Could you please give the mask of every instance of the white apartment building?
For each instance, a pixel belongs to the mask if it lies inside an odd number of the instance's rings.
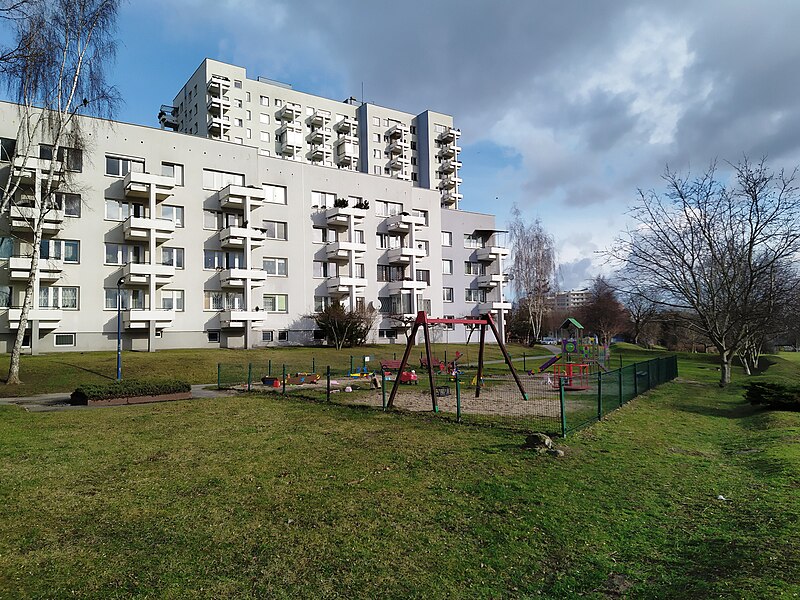
[[[458,135],[449,116],[427,111],[417,116],[354,101],[340,102],[298,92],[280,83],[246,78],[244,69],[206,59],[177,95],[173,107],[161,107],[161,129],[91,118],[81,123],[90,140],[84,153],[66,151],[69,159],[57,162],[56,176],[64,178],[60,209],[47,214],[26,343],[32,352],[115,349],[118,307],[121,311],[124,349],[155,350],[162,348],[238,347],[316,343],[320,336],[310,315],[336,300],[352,308],[371,306],[380,312],[371,341],[397,341],[402,319],[424,310],[432,316],[467,316],[492,311],[502,316],[510,307],[503,294],[503,259],[507,254],[493,216],[459,210]],[[33,199],[52,164],[45,138],[36,154],[10,161],[20,115],[16,104],[0,103],[0,177],[22,173],[26,184],[0,223],[0,344],[9,351],[18,326],[31,253]],[[445,332],[449,341],[466,339],[463,325]]]
[[[587,288],[564,291],[548,295],[545,299],[545,305],[547,309],[554,310],[573,310],[579,308],[588,304],[591,298],[591,291]]]

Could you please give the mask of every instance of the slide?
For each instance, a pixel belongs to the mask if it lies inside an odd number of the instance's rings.
[[[539,367],[539,373],[543,372],[562,358],[562,354],[559,354],[554,356],[547,361]]]

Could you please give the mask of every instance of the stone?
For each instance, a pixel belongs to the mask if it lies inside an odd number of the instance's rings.
[[[547,450],[547,454],[548,454],[554,457],[563,457],[564,455],[564,451],[560,449],[555,448],[551,448]]]
[[[534,449],[541,449],[546,450],[552,448],[553,444],[550,437],[542,433],[534,433],[526,436],[524,447]]]

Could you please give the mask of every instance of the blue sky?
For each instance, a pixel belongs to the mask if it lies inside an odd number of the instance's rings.
[[[401,3],[384,0],[133,0],[123,5],[119,21],[119,51],[112,77],[125,102],[116,116],[121,120],[155,126],[159,104],[167,103],[205,56],[243,66],[251,77],[264,76],[290,83],[297,89],[332,98],[360,97],[363,83],[365,100],[415,113],[430,109],[452,114],[462,131],[464,210],[493,211],[503,226],[515,202],[529,219],[539,218],[556,239],[564,289],[584,285],[588,277],[607,271],[601,252],[627,224],[626,214],[640,189],[659,188],[664,167],[700,171],[713,159],[737,161],[743,154],[768,157],[773,168],[792,167],[800,161],[800,81],[793,75],[800,60],[800,39],[794,27],[800,20],[800,3],[784,0],[755,3],[742,0],[585,2],[492,0],[408,0]]]

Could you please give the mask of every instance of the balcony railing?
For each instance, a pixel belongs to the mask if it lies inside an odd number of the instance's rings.
[[[229,78],[217,75],[212,75],[212,76],[207,83],[207,91],[213,95],[221,95],[226,93],[230,88],[231,84]]]
[[[131,241],[142,241],[149,240],[153,235],[157,243],[162,243],[173,238],[176,226],[174,220],[158,218],[129,217],[124,223],[123,230],[125,239]]]
[[[30,307],[28,314],[28,328],[30,325],[31,321],[36,321],[40,329],[55,329],[59,326],[63,316],[63,310],[56,308],[38,308]],[[18,329],[20,324],[22,308],[9,308],[8,313],[9,327],[13,329]]]
[[[497,246],[485,246],[487,247],[477,249],[476,254],[477,260],[484,262],[490,262],[509,255],[510,252],[508,248]]]
[[[349,224],[349,219],[351,215],[355,223],[360,222],[366,215],[368,209],[356,208],[352,206],[346,207],[336,207],[325,210],[326,220],[328,225],[332,227],[347,227]]]
[[[11,222],[11,229],[18,231],[32,231],[41,214],[41,210],[36,207],[29,207],[12,205],[9,210],[9,215]],[[62,229],[64,220],[64,210],[59,210],[51,209],[44,214],[42,228],[43,233],[50,235],[58,233]]]
[[[277,112],[277,119],[284,121],[292,121],[298,118],[302,111],[302,107],[296,103],[287,103]]]
[[[263,203],[265,198],[265,193],[262,187],[248,186],[243,186],[230,184],[218,192],[218,195],[221,208],[226,209],[236,209],[243,210],[247,199],[249,199],[251,209],[255,208]]]
[[[387,257],[390,264],[409,264],[412,258],[422,258],[426,256],[426,252],[424,248],[401,247],[390,249],[387,254]]]
[[[122,312],[123,318],[123,322],[125,329],[145,329],[149,328],[151,322],[155,322],[155,328],[160,329],[172,326],[175,315],[175,311],[166,309],[129,309]]]
[[[438,141],[445,143],[451,143],[455,141],[461,134],[460,130],[452,128],[448,128],[447,130],[441,133],[438,137]]]
[[[230,226],[224,229],[220,233],[220,243],[222,247],[229,248],[246,248],[248,241],[250,246],[255,246],[264,242],[266,238],[266,234],[262,231],[258,229],[247,227]]]
[[[63,259],[49,258],[47,259],[39,259],[37,268],[40,281],[51,283],[60,279],[63,269]],[[27,256],[14,256],[9,259],[10,280],[28,280],[29,271],[31,266],[31,257]]]
[[[339,133],[344,133],[344,134],[352,132],[357,129],[357,121],[352,117],[347,116],[334,124],[334,130]]]
[[[403,279],[389,282],[388,286],[391,293],[399,292],[405,290],[421,290],[427,288],[429,285],[428,281],[422,280]]]
[[[387,218],[386,223],[387,231],[395,233],[409,233],[412,229],[417,230],[426,225],[425,218],[422,216],[417,216],[405,213],[407,214],[400,214]]]
[[[329,243],[326,247],[326,255],[329,260],[338,261],[349,260],[351,253],[355,253],[357,255],[363,254],[367,249],[366,244],[360,242],[340,241],[338,242]]]
[[[154,191],[156,200],[159,201],[169,198],[173,193],[175,185],[175,179],[171,176],[129,171],[124,177],[123,182],[126,197],[143,198],[148,198],[152,188]]]
[[[243,328],[251,325],[258,326],[263,324],[266,320],[268,315],[264,311],[256,310],[231,309],[225,310],[219,313],[220,325],[223,328]]]
[[[479,287],[484,288],[493,288],[503,283],[504,281],[504,276],[501,274],[485,274],[477,277],[477,283]]]
[[[366,278],[360,278],[354,277],[343,276],[339,277],[332,277],[327,280],[327,286],[329,294],[337,296],[348,295],[355,289],[365,288],[367,286],[367,282]]]
[[[33,156],[18,156],[14,159],[13,168],[13,176],[19,178],[20,183],[33,185],[38,174],[44,180],[49,180],[51,168],[53,169],[52,178],[54,184],[60,183],[63,175],[63,163],[60,161],[54,161],[50,159],[44,159]]]
[[[262,269],[230,268],[220,271],[220,283],[222,287],[239,288],[244,288],[249,280],[250,285],[261,285],[267,278],[266,272]]]
[[[171,282],[176,270],[175,266],[155,263],[127,263],[123,268],[123,275],[128,285],[148,285],[150,277],[154,277],[157,286],[162,286]]]
[[[479,311],[483,313],[488,312],[492,312],[502,310],[511,310],[512,306],[512,302],[499,301],[494,300],[490,301],[482,302],[478,304]]]

